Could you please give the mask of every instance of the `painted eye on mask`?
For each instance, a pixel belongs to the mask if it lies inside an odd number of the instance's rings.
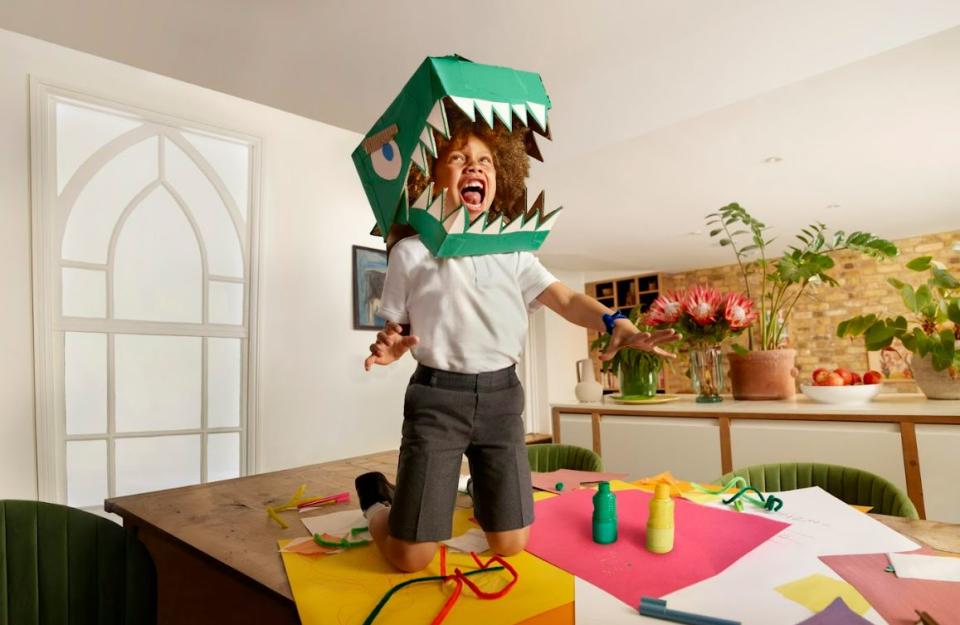
[[[369,137],[363,143],[365,150],[369,156],[374,170],[380,177],[386,180],[393,180],[400,174],[403,160],[395,139],[398,132],[397,124],[393,124]]]
[[[383,144],[380,148],[375,150],[370,154],[371,162],[376,173],[383,178],[387,180],[395,179],[399,175],[402,163],[402,159],[396,142],[392,140]]]

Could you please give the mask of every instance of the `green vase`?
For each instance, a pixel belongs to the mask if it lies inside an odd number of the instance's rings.
[[[638,362],[631,364],[620,362],[619,379],[620,389],[622,397],[652,397],[656,394],[659,382],[659,374],[662,367],[662,362],[658,357],[655,362],[642,358]]]

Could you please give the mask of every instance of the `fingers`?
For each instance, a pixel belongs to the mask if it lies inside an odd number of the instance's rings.
[[[397,323],[392,321],[388,321],[385,325],[385,329],[388,334],[402,334],[402,327]]]
[[[659,347],[654,347],[652,351],[657,355],[664,358],[676,359],[676,354],[667,351]]]
[[[376,358],[373,354],[364,360],[364,370],[369,371],[374,363],[375,365]]]
[[[407,348],[411,348],[419,343],[419,338],[414,335],[410,335],[402,338],[400,343]]]

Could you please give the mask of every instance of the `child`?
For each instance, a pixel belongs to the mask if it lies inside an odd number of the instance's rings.
[[[371,347],[364,367],[390,364],[411,350],[419,364],[407,388],[396,488],[380,473],[367,473],[356,478],[357,492],[374,540],[390,564],[406,572],[421,570],[433,559],[438,542],[450,537],[462,456],[467,455],[472,479],[475,516],[495,553],[511,556],[525,548],[533,515],[531,478],[524,441],[523,392],[515,371],[525,340],[529,313],[543,304],[576,325],[612,333],[608,350],[600,357],[607,361],[621,348],[629,347],[672,356],[657,346],[677,339],[673,332],[641,333],[629,320],[556,280],[529,251],[438,259],[430,254],[417,235],[397,241],[388,239],[390,257],[380,313],[389,323]],[[473,220],[487,210],[511,219],[529,167],[524,146],[524,129],[512,131],[501,125],[491,128],[448,109],[452,136],[447,142],[437,133],[438,153],[430,175],[435,189],[446,189],[444,204],[448,211],[464,205]],[[414,179],[408,197],[418,197],[428,181]],[[410,324],[405,334],[401,324]]]

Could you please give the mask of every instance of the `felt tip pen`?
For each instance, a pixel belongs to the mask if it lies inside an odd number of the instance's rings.
[[[642,597],[639,609],[640,614],[646,616],[691,625],[741,625],[740,621],[735,621],[721,618],[702,615],[670,609],[667,609],[665,600],[648,597]]]

